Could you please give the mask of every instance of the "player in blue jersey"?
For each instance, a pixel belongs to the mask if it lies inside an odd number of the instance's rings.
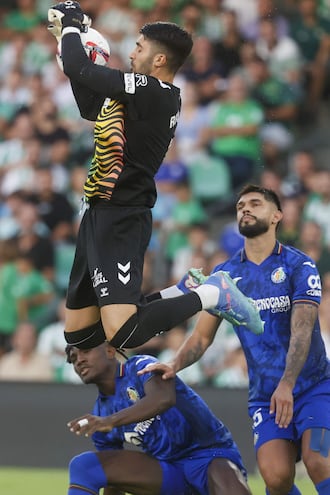
[[[87,414],[71,421],[68,425],[71,431],[77,434],[91,435],[97,452],[85,452],[73,458],[70,463],[70,480],[69,495],[98,494],[100,489],[105,487],[105,495],[117,495],[127,492],[134,495],[251,495],[246,480],[246,473],[237,447],[229,431],[221,421],[216,418],[201,398],[178,378],[163,382],[159,374],[148,373],[138,377],[137,372],[156,360],[152,357],[144,355],[133,356],[123,363],[116,358],[116,350],[106,342],[96,347],[84,350],[71,346],[67,347],[68,360],[72,363],[76,372],[85,384],[95,383],[99,391],[92,414]],[[125,441],[139,447],[138,451],[122,448]]]
[[[321,285],[319,273],[313,260],[297,249],[280,244],[276,238],[276,231],[282,216],[280,201],[273,191],[254,185],[247,185],[239,195],[237,203],[237,218],[239,230],[245,239],[244,247],[231,258],[213,269],[227,271],[243,293],[253,299],[265,324],[263,334],[257,335],[245,331],[243,326],[233,325],[239,338],[247,360],[249,377],[249,413],[253,421],[254,440],[259,470],[265,482],[268,495],[297,495],[301,492],[294,484],[296,460],[301,457],[319,495],[330,495],[330,364],[327,359],[318,321],[318,308],[321,296]],[[172,363],[154,365],[147,371],[162,371],[164,379],[173,377],[174,373],[198,360],[212,342],[221,319],[203,311],[193,332],[181,348]]]

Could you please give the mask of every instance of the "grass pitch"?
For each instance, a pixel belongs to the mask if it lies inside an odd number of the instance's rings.
[[[52,469],[16,468],[0,468],[0,494],[15,495],[63,495],[67,494],[68,476],[67,470]],[[261,479],[257,476],[249,476],[249,483],[253,495],[265,495],[264,485]],[[296,484],[301,491],[303,495],[316,495],[315,488],[309,479],[302,478],[297,480]]]

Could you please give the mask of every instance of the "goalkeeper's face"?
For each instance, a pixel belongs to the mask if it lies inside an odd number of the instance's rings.
[[[157,66],[157,60],[159,55],[160,57],[159,50],[157,53],[157,47],[154,42],[146,38],[142,35],[140,35],[136,42],[136,47],[130,55],[131,64],[131,68],[134,73],[136,73],[148,75],[152,75],[155,70]]]

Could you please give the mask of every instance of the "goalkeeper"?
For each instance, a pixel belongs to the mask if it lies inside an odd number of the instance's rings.
[[[243,296],[230,281],[215,277],[212,284],[206,283],[192,292],[178,297],[147,302],[141,294],[144,256],[149,243],[152,227],[151,210],[156,200],[154,177],[166,153],[174,134],[181,105],[180,91],[173,83],[174,76],[191,52],[192,40],[190,34],[176,24],[165,22],[157,22],[144,25],[130,56],[132,72],[124,73],[119,70],[93,64],[88,58],[81,42],[80,33],[86,31],[90,23],[77,2],[67,1],[53,6],[49,11],[50,30],[61,43],[61,53],[65,75],[69,77],[74,95],[82,117],[95,122],[94,140],[95,149],[84,189],[85,210],[77,238],[76,252],[67,293],[65,335],[67,342],[76,346],[88,348],[96,346],[106,339],[115,347],[135,348],[155,335],[172,328],[201,310],[214,308],[230,312],[231,316],[260,323],[260,318],[251,303],[246,303],[244,315],[237,315],[228,301]],[[219,287],[229,285],[230,295]]]
[[[178,378],[163,381],[159,374],[150,373],[138,377],[137,372],[156,360],[146,355],[132,356],[124,363],[117,361],[115,349],[106,342],[95,348],[86,351],[67,345],[68,361],[72,363],[76,372],[85,384],[95,383],[99,392],[92,415],[87,414],[71,421],[68,426],[73,433],[91,436],[97,452],[85,452],[73,458],[70,463],[70,480],[69,495],[98,494],[100,489],[105,486],[105,495],[118,495],[126,492],[136,495],[209,495],[251,495],[245,479],[246,473],[237,447],[225,425],[216,418],[201,398]],[[123,449],[125,441],[139,447],[141,451]]]

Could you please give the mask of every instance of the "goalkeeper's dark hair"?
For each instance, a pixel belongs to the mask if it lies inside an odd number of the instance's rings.
[[[169,22],[159,22],[147,23],[140,29],[140,33],[148,39],[159,44],[160,48],[164,51],[167,57],[167,62],[170,69],[175,73],[181,67],[192,50],[193,42],[191,34],[176,24]]]

